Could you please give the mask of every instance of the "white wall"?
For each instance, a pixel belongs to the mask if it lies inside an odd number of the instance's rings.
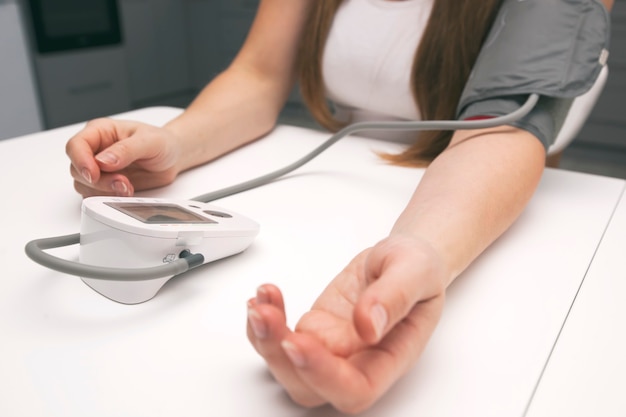
[[[15,0],[0,0],[0,140],[41,130],[42,124],[31,62],[28,50],[20,12]]]

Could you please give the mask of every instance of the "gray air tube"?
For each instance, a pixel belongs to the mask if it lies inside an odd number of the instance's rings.
[[[342,138],[350,134],[363,131],[380,130],[401,130],[412,131],[435,130],[459,130],[482,129],[507,125],[524,117],[533,109],[538,100],[538,95],[531,94],[525,104],[517,110],[507,115],[483,120],[459,121],[418,121],[396,122],[362,122],[349,125],[340,130],[311,152],[300,159],[283,168],[246,182],[195,197],[191,200],[203,202],[209,202],[261,186],[289,173],[302,166],[313,159]]]
[[[80,234],[76,234],[33,240],[26,245],[25,252],[30,259],[44,266],[57,271],[86,278],[120,281],[139,281],[155,279],[180,274],[204,263],[204,257],[200,254],[181,253],[181,257],[174,261],[157,267],[141,268],[113,268],[88,265],[70,261],[47,254],[44,250],[74,245],[80,243]]]

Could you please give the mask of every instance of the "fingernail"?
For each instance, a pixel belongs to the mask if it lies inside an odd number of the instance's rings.
[[[377,340],[380,340],[387,325],[388,321],[388,316],[386,311],[384,307],[380,304],[375,304],[370,311],[370,316]]]
[[[270,302],[270,298],[268,292],[262,287],[258,287],[257,290],[257,303],[262,304],[269,304]]]
[[[118,163],[118,159],[113,153],[109,152],[103,152],[99,154],[94,158],[103,163],[111,165]]]
[[[306,366],[306,361],[304,357],[297,347],[292,343],[286,340],[281,341],[281,345],[285,353],[293,364],[295,367],[302,368]]]
[[[81,174],[84,179],[90,184],[92,184],[92,178],[90,173],[88,169],[87,168],[83,168],[81,171]]]
[[[261,339],[265,339],[267,336],[267,327],[263,321],[263,320],[259,313],[253,309],[248,308],[248,319],[253,332],[256,338]]]
[[[114,181],[112,184],[112,189],[117,195],[122,196],[127,196],[129,195],[129,191],[127,185],[122,181]]]

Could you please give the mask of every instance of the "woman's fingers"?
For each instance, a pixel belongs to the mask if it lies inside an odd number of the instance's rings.
[[[105,173],[101,173],[96,181],[94,181],[87,183],[82,175],[75,170],[74,166],[71,166],[71,174],[75,181],[74,186],[75,190],[84,197],[108,195],[121,196],[132,196],[134,193],[134,186],[125,175],[118,173],[113,174]]]
[[[174,165],[176,153],[168,144],[172,142],[171,137],[168,137],[169,133],[165,129],[142,125],[136,129],[129,135],[117,141],[96,154],[95,159],[102,170],[109,172],[119,171],[124,169],[137,161],[141,161],[142,167],[149,171],[157,172],[162,171]]]
[[[294,401],[304,406],[312,407],[324,404],[326,401],[313,392],[307,385],[302,382],[294,370],[292,363],[286,355],[281,343],[286,336],[292,332],[286,326],[286,319],[282,302],[282,296],[277,297],[276,291],[267,291],[259,290],[256,298],[248,302],[248,321],[247,330],[249,339],[257,351],[265,360],[273,376],[285,389]]]
[[[424,243],[411,238],[393,237],[382,242],[364,255],[368,258],[363,262],[361,257],[348,269],[338,276],[338,284],[329,287],[315,304],[314,309],[301,319],[295,333],[287,329],[282,294],[275,286],[262,286],[249,304],[248,335],[255,348],[265,359],[273,375],[297,403],[309,407],[329,403],[342,412],[357,413],[369,407],[389,389],[415,362],[423,350],[440,317],[444,298],[445,270],[436,253]],[[344,310],[353,307],[352,319]]]
[[[443,293],[414,304],[403,318],[390,327],[383,338],[374,344],[361,346],[339,354],[336,346],[327,346],[324,338],[317,333],[324,329],[307,328],[293,333],[287,328],[283,297],[277,287],[266,285],[259,288],[256,297],[248,302],[248,337],[257,351],[265,360],[271,372],[295,402],[306,407],[313,407],[328,403],[344,413],[356,413],[368,408],[384,394],[417,360],[430,337],[440,317],[444,299]]]
[[[272,284],[265,284],[258,287],[257,290],[256,302],[259,304],[269,304],[274,306],[279,310],[284,312],[285,308],[284,299],[282,293],[279,288]]]
[[[73,167],[81,176],[83,183],[88,184],[99,181],[100,169],[94,157],[100,152],[118,141],[131,135],[134,130],[131,123],[102,118],[93,120],[87,123],[85,127],[68,141],[66,145],[66,153],[70,159]]]
[[[321,399],[320,403],[330,403],[337,409],[346,413],[355,413],[365,409],[378,398],[374,396],[376,381],[371,381],[347,359],[333,354],[311,335],[300,333],[292,333],[282,342],[282,346],[290,361],[299,379],[311,392],[315,392]],[[366,354],[364,350],[360,355]]]
[[[84,196],[105,195],[130,196],[137,190],[144,190],[170,184],[177,175],[176,164],[180,151],[175,144],[177,140],[168,130],[135,122],[98,119],[88,123],[84,129],[69,140],[66,146],[66,152],[71,161],[71,168],[76,190]]]
[[[348,358],[334,355],[311,335],[296,333],[289,334],[282,343],[283,348],[292,363],[299,378],[310,390],[342,412],[352,414],[365,410],[384,394],[415,362],[423,350],[439,319],[443,303],[443,295],[418,304],[411,310],[405,320],[397,324],[379,344],[356,352]]]

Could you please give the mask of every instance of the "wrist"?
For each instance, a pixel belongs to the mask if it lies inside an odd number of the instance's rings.
[[[388,237],[382,242],[387,242],[386,244],[397,246],[408,247],[413,253],[424,267],[429,271],[428,275],[432,286],[432,296],[436,296],[445,293],[445,291],[454,278],[450,265],[446,261],[446,257],[442,254],[440,250],[427,239],[419,235],[402,231],[392,231]]]
[[[174,166],[173,168],[177,175],[195,166],[199,165],[204,161],[199,161],[198,157],[202,154],[198,149],[194,149],[195,147],[190,139],[189,133],[185,131],[178,121],[178,119],[173,120],[162,127],[167,133],[165,136],[172,153],[176,155]]]

